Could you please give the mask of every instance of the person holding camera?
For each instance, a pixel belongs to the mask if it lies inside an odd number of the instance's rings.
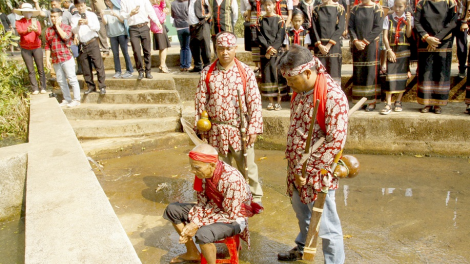
[[[46,93],[46,79],[44,70],[43,55],[43,51],[41,47],[41,26],[36,17],[40,14],[40,11],[34,9],[32,5],[28,3],[23,3],[20,9],[15,9],[14,12],[19,15],[24,16],[20,20],[16,21],[16,26],[17,32],[20,37],[21,54],[26,65],[29,74],[29,78],[32,86],[33,95],[39,94],[39,89],[41,93]],[[40,90],[39,88],[33,61],[35,62],[40,80]]]
[[[144,78],[144,71],[146,78],[150,79],[154,78],[151,74],[151,44],[150,29],[148,25],[149,19],[154,23],[155,23],[157,28],[162,29],[162,26],[149,0],[121,0],[121,15],[123,18],[128,20],[130,40],[134,54],[135,66],[139,73],[138,79],[140,80]],[[144,59],[145,65],[143,65],[141,51],[143,48]]]
[[[47,29],[45,37],[46,41],[45,49],[46,51],[46,67],[51,70],[53,67],[55,71],[57,81],[62,91],[64,99],[60,105],[61,106],[75,107],[80,105],[80,87],[75,72],[75,62],[69,47],[70,47],[72,40],[72,29],[70,25],[63,23],[62,10],[58,8],[52,8],[50,16],[52,26]],[[74,100],[72,101],[67,79],[73,90]],[[51,55],[52,56],[52,68],[51,66]]]
[[[100,29],[100,24],[96,14],[87,10],[85,0],[74,0],[74,4],[79,13],[72,16],[72,31],[78,39],[80,44],[79,59],[81,61],[83,74],[86,83],[88,87],[88,91],[85,91],[85,95],[96,91],[96,86],[93,79],[92,69],[91,64],[93,63],[98,74],[98,85],[100,90],[100,94],[102,95],[106,94],[105,75],[104,65],[100,50],[98,38],[98,33]]]

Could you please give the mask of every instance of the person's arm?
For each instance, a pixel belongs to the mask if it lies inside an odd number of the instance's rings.
[[[304,41],[304,47],[308,48],[309,46],[312,42],[310,36],[311,35],[307,33],[305,36]]]
[[[50,57],[51,53],[51,44],[48,32],[48,30],[46,30],[45,43],[44,50],[45,48],[46,64],[46,68],[50,70],[51,70],[51,61]]]
[[[206,15],[206,18],[211,18],[213,14],[212,6],[211,5],[209,1],[210,0],[201,0],[207,5],[209,10],[209,14]]]
[[[348,29],[350,13],[350,5],[347,5],[346,7],[345,24],[345,29],[343,33],[343,37],[346,37],[348,34]]]
[[[257,27],[258,35],[258,41],[260,42],[260,46],[266,50],[270,47],[270,45],[264,35],[263,26],[262,27],[263,21],[262,17],[260,17],[258,21],[259,27]]]
[[[287,18],[285,27],[286,29],[291,26],[292,17],[293,11],[293,0],[287,0],[287,4],[286,2],[288,13],[288,18]]]
[[[435,37],[441,40],[446,37],[446,36],[452,32],[456,26],[457,18],[457,12],[456,14],[455,9],[456,3],[452,0],[449,1],[451,4],[448,8],[446,20],[447,20],[445,25],[443,29],[437,33]]]
[[[348,29],[350,36],[352,42],[353,42],[359,39],[358,38],[356,31],[355,14],[355,8],[353,7],[350,12],[349,18],[348,21]]]
[[[424,28],[421,23],[422,16],[423,0],[419,1],[416,7],[415,17],[414,22],[416,31],[417,31],[420,38],[424,41],[429,35]]]
[[[107,16],[109,15],[105,15],[103,11],[103,9],[100,14],[100,15],[102,19],[103,24],[106,25],[107,25]]]
[[[318,12],[319,7],[318,6],[313,9],[312,17],[313,23],[312,28],[313,28],[312,32],[313,32],[312,36],[313,38],[313,42],[316,47],[318,47],[323,44],[321,44],[321,38],[318,33],[317,27],[321,26],[319,25]]]
[[[71,25],[72,29],[72,33],[75,33],[73,34],[78,35],[79,30],[80,26],[79,23],[78,23],[80,19],[76,16],[72,16],[71,22],[72,21]]]
[[[369,32],[371,33],[366,35],[368,36],[362,40],[365,41],[367,45],[371,43],[373,41],[379,36],[382,31],[383,25],[383,12],[381,8],[378,5],[375,7],[373,27],[371,32]]]
[[[253,135],[255,136],[263,133],[263,127],[262,110],[261,97],[254,72],[250,69],[245,69],[246,73],[246,91],[247,95],[243,94],[244,99],[246,100],[245,104],[247,108],[248,121],[247,134],[249,136]],[[247,143],[252,143],[251,141]],[[254,138],[253,141],[254,144]]]
[[[150,2],[151,1],[143,1],[145,2],[144,7],[141,6],[140,8],[145,8],[146,12],[147,12],[148,16],[157,26],[160,30],[162,27],[162,26],[159,20],[153,7]]]
[[[87,24],[91,31],[99,32],[100,28],[100,24],[98,18],[95,14],[91,12],[87,12],[87,19],[88,23]]]
[[[124,23],[125,19],[123,17],[120,12],[115,13],[113,9],[112,11],[112,16],[114,16],[122,23]]]
[[[128,19],[131,15],[130,16],[131,11],[129,6],[127,2],[129,1],[121,1],[121,5],[120,14],[124,19]]]
[[[39,11],[40,11],[39,16],[43,17],[47,17],[46,13],[41,9],[39,5],[39,1],[37,0],[33,0],[34,4],[35,4],[35,8]]]
[[[62,29],[61,24],[62,23],[58,22],[55,27],[60,37],[64,42],[68,42],[71,38],[72,37],[72,33],[69,27],[66,27],[66,30]]]
[[[24,22],[25,20],[21,19],[23,20],[20,20],[16,21],[16,29],[18,34],[20,35],[24,35],[28,33],[28,28]]]
[[[231,6],[232,12],[232,16],[233,28],[235,28],[236,23],[238,19],[238,2],[236,0],[232,0],[232,4]],[[243,3],[243,0],[242,1]]]
[[[281,48],[285,35],[285,25],[282,19],[283,18],[279,16],[278,29],[274,40],[271,44],[272,48],[276,51],[277,51]]]
[[[413,18],[410,12],[407,12],[406,14],[407,22],[406,31],[405,33],[407,38],[410,38],[412,33],[413,23]]]
[[[344,31],[345,19],[345,11],[343,7],[344,6],[339,5],[338,8],[338,15],[337,19],[338,23],[337,23],[335,32],[334,32],[326,46],[327,50],[329,51],[332,46],[337,44],[335,40],[339,40],[340,36],[342,35]]]

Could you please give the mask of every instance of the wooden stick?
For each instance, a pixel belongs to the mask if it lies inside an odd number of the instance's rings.
[[[316,117],[317,115],[320,102],[319,98],[318,100],[317,98],[313,112],[311,119],[312,119],[308,133],[305,150],[304,149],[304,154],[309,154],[310,152],[310,146],[313,132],[316,121]],[[305,179],[306,169],[308,159],[303,163],[302,168],[302,172],[301,176]]]
[[[328,191],[328,187],[327,187],[317,194],[317,198],[312,209],[312,213],[308,232],[304,249],[303,260],[314,261],[316,253],[318,240],[318,234],[321,221],[320,222],[326,197]],[[357,110],[362,106],[367,99],[364,97],[350,109],[348,113],[348,118]],[[333,172],[338,162],[342,155],[343,149],[338,153],[337,153],[331,166]],[[320,139],[324,139],[323,137]]]
[[[241,148],[243,156],[243,165],[244,171],[241,172],[245,178],[246,182],[249,183],[248,173],[247,160],[247,149],[246,151],[247,145],[247,140],[246,129],[244,126],[244,117],[241,99],[240,91],[241,90],[237,89],[238,102],[239,106],[240,124],[240,129],[239,127],[241,138]]]

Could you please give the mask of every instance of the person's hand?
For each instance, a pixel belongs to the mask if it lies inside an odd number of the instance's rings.
[[[164,8],[163,11],[165,14],[169,14],[170,13],[168,8]]]
[[[396,61],[396,54],[391,50],[387,50],[387,57],[389,61],[395,63]]]
[[[52,69],[51,63],[50,60],[46,60],[46,68],[51,71]]]
[[[135,15],[139,12],[140,6],[137,6],[137,7],[131,10],[130,16],[134,16]]]
[[[38,3],[38,0],[33,0],[33,1],[35,4]]]
[[[295,180],[295,185],[300,188],[301,187],[305,185],[306,183],[306,178],[304,178],[300,175],[296,174],[294,174]]]
[[[467,28],[468,30],[468,24],[467,23],[463,23],[460,28],[460,32],[461,30],[462,32],[466,30]]]
[[[186,236],[191,238],[191,237],[195,236],[195,235],[199,228],[197,225],[191,222],[189,224],[185,225],[181,233],[181,236]]]
[[[60,27],[62,23],[62,20],[60,19],[56,19],[55,23],[54,24],[56,28]]]
[[[343,37],[346,38],[348,34],[348,30],[346,28],[343,33]]]
[[[268,61],[271,57],[270,53],[267,53],[265,56],[267,60],[268,58]]]
[[[433,51],[437,48],[431,45],[428,45],[427,49],[430,53],[431,52]]]
[[[408,24],[411,25],[411,22],[412,16],[410,12],[406,12],[406,19]]]
[[[257,134],[251,134],[253,135],[248,135],[248,139],[247,146],[251,146],[252,145],[256,142],[257,138]]]
[[[326,55],[328,52],[325,46],[321,44],[319,44],[318,47],[321,54]]]
[[[364,43],[361,41],[355,41],[354,44],[356,48],[356,49],[360,50],[364,50],[365,48],[365,43]]]
[[[429,37],[426,38],[426,41],[429,45],[430,46],[434,48],[434,49],[438,47],[441,43],[438,38],[429,36]]]
[[[75,45],[79,45],[79,40],[77,36],[75,34],[74,40],[73,41]]]
[[[79,25],[88,25],[88,19],[80,19],[79,21]]]

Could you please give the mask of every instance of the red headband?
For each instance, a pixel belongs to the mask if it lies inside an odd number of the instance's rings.
[[[206,154],[198,152],[193,151],[189,151],[189,156],[192,160],[199,161],[207,163],[217,163],[218,161],[218,155],[216,154]],[[199,179],[196,175],[193,187],[194,189],[195,190],[199,192],[202,191],[202,179]]]

